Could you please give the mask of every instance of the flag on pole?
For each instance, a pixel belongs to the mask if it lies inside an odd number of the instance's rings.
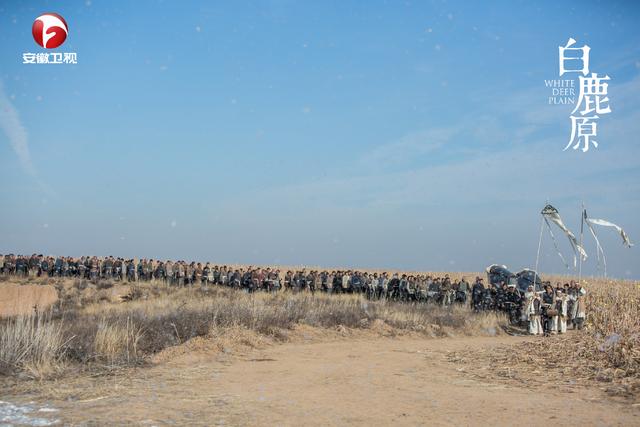
[[[603,226],[615,228],[620,235],[623,241],[623,245],[624,245],[630,248],[635,245],[631,242],[626,232],[619,226],[611,222],[601,219],[597,219],[585,218],[586,221],[594,225],[598,225]],[[585,212],[585,217],[586,217],[586,210]]]
[[[574,269],[577,265],[577,259],[578,253],[582,260],[586,260],[587,256],[586,252],[577,240],[575,236],[564,224],[557,209],[548,203],[541,212],[553,241],[555,247],[558,254],[567,268],[569,267],[566,261],[558,247],[549,222],[553,222],[567,237],[574,252]]]
[[[615,228],[621,236],[624,245],[630,248],[634,245],[631,243],[629,238],[625,231],[619,226],[615,224],[605,220],[599,219],[593,219],[589,218],[587,214],[586,209],[583,209],[583,215],[584,221],[589,229],[591,234],[596,242],[598,267],[599,267],[600,263],[600,257],[602,257],[603,264],[604,270],[604,274],[606,277],[607,273],[606,258],[603,249],[595,232],[593,225],[597,225]]]

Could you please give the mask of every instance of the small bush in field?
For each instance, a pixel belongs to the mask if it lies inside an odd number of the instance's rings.
[[[17,372],[23,372],[32,377],[43,377],[58,371],[63,365],[65,342],[62,322],[53,322],[45,316],[35,315],[21,316],[9,319],[0,324],[0,373],[9,374]]]

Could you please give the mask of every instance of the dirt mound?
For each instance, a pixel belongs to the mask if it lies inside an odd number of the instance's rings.
[[[251,349],[263,349],[276,342],[310,343],[354,339],[362,339],[374,337],[381,335],[395,335],[393,328],[387,325],[379,325],[375,331],[357,330],[340,326],[332,329],[320,328],[302,324],[296,325],[291,329],[275,331],[272,336],[268,337],[242,327],[217,328],[211,330],[207,336],[195,337],[181,344],[163,349],[151,358],[152,363],[156,364],[169,363],[179,364],[201,362],[213,358],[217,358],[221,355],[239,355]]]
[[[210,359],[220,354],[240,353],[248,349],[259,348],[264,347],[272,342],[267,338],[261,336],[255,332],[241,327],[232,327],[230,328],[215,329],[210,332],[208,336],[193,338],[179,345],[166,348],[152,357],[151,361],[156,364],[169,362],[190,364]]]
[[[47,285],[21,285],[13,283],[2,283],[0,286],[0,318],[21,315],[28,315],[34,313],[35,310],[41,311],[45,310],[58,301],[58,292],[53,286]]]

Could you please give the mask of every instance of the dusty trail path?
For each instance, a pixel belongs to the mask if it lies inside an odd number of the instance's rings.
[[[447,351],[489,347],[529,339],[511,337],[423,339],[401,338],[368,338],[327,342],[293,343],[249,350],[242,353],[190,354],[153,367],[138,370],[128,377],[93,379],[91,397],[79,392],[76,400],[49,400],[48,403],[60,409],[57,417],[65,423],[99,425],[127,424],[146,425],[365,425],[549,425],[558,423],[572,425],[640,425],[640,408],[613,402],[597,390],[579,389],[572,393],[555,389],[529,389],[501,383],[492,383],[475,380],[446,359]]]

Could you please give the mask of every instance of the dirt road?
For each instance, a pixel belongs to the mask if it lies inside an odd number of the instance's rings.
[[[612,402],[596,390],[579,390],[573,393],[552,389],[531,389],[498,383],[476,381],[445,358],[448,351],[491,346],[528,339],[511,337],[421,339],[413,338],[372,338],[326,342],[294,343],[249,350],[243,353],[190,354],[147,369],[140,369],[128,378],[97,379],[92,388],[94,394],[79,393],[77,399],[49,400],[45,403],[60,409],[56,417],[66,423],[76,424],[197,425],[452,425],[548,425],[555,424],[586,425],[640,425],[640,408]]]

